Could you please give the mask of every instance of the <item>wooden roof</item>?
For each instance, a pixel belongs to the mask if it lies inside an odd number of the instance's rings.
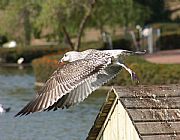
[[[117,97],[114,93],[113,95],[113,90],[110,90],[108,93],[107,97],[99,112],[99,113],[96,118],[94,124],[89,133],[87,138],[85,139],[90,140],[95,140],[97,137],[107,117],[111,109],[112,107],[113,109],[114,103],[117,101],[115,100]]]
[[[115,94],[108,94],[107,98],[98,115],[92,128],[91,129],[87,138],[88,140],[95,139],[104,123],[108,115],[108,113],[112,108],[116,98],[120,101],[128,113],[133,123],[141,138],[144,140],[162,139],[165,140],[176,139],[180,139],[180,85],[172,85],[170,86],[148,86],[126,87],[114,87],[115,90],[111,90],[111,93],[115,91]]]

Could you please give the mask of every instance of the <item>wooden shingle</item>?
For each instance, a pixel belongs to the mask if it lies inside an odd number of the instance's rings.
[[[105,131],[108,120],[112,119],[111,117],[113,113],[113,109],[120,103],[124,109],[127,113],[133,126],[139,135],[139,139],[148,140],[161,139],[165,140],[180,139],[180,85],[171,85],[169,86],[148,86],[126,87],[114,87],[114,89],[110,91],[105,102],[100,111],[92,128],[88,135],[87,139],[96,139],[101,137],[98,135],[103,135],[103,131]],[[121,135],[120,131],[115,131],[120,134],[116,135]],[[98,123],[98,129],[95,128]],[[122,127],[128,127],[126,126],[119,126]],[[117,115],[122,113],[116,113]],[[108,128],[110,132],[112,130]],[[130,123],[126,125],[131,125]],[[115,118],[119,119],[116,116]]]

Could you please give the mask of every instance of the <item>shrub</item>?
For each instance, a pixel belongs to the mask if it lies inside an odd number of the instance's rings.
[[[132,41],[124,38],[115,38],[112,40],[113,48],[116,49],[120,49],[133,50],[133,48]],[[100,50],[109,49],[108,46],[105,46],[109,44],[105,44],[101,41],[97,41],[99,42],[90,42],[82,43],[80,49],[80,51],[88,49],[98,49]]]
[[[64,46],[63,47],[57,46],[29,46],[27,47],[6,48],[0,48],[0,63],[3,59],[3,62],[10,63],[16,63],[19,58],[22,57],[24,58],[24,63],[28,63],[32,61],[33,59],[41,57],[48,54],[57,54],[63,53],[70,49]],[[131,42],[125,39],[117,39],[117,38],[113,40],[113,44],[114,48],[119,49],[127,49],[131,50],[132,49],[128,46],[131,46]],[[103,49],[103,43],[100,41],[96,42],[90,42],[82,43],[80,49],[80,51],[88,49]]]
[[[117,37],[112,40],[113,49],[120,49],[133,50],[133,45],[131,40],[123,38],[117,38]],[[106,49],[110,49],[108,48],[109,46],[108,45],[110,44],[105,44],[101,43],[101,48],[99,48],[103,50]]]
[[[172,49],[176,49],[180,48],[180,41],[179,43],[180,37],[180,24],[176,23],[156,23],[151,26],[155,29],[160,29],[161,33],[161,37],[155,41],[158,42],[155,44],[158,44],[158,50],[165,50]]]
[[[32,61],[32,64],[34,72],[36,79],[37,82],[41,82],[44,83],[53,72],[56,68],[57,69],[59,62],[58,64],[58,60],[63,56],[61,55],[48,55],[50,56],[45,56],[41,58],[35,59]]]
[[[48,54],[53,53],[58,53],[65,52],[67,50],[64,46],[63,48],[58,46],[27,46],[29,47],[24,47],[8,48],[0,48],[0,54],[1,60],[2,58],[5,62],[10,63],[16,63],[19,58],[22,57],[24,58],[24,63],[28,63],[32,61],[35,58],[41,57]]]
[[[180,34],[180,24],[176,23],[156,23],[151,25],[152,27],[157,29],[158,27],[161,31],[161,35],[169,35],[176,34]]]
[[[85,42],[81,43],[80,51],[82,51],[88,49],[101,49],[103,47],[103,43],[100,41],[95,41],[91,42]]]
[[[146,61],[141,58],[137,57],[129,57],[127,60],[127,65],[134,71],[135,71],[140,80],[140,84],[150,85],[155,84],[176,84],[180,83],[180,65],[178,64],[158,64],[150,63]],[[133,82],[132,82],[130,78],[130,75],[123,69],[119,74],[110,84],[113,85],[122,85],[137,84]]]
[[[140,82],[140,84],[175,84],[180,83],[180,65],[176,64],[156,64],[150,63],[146,61],[143,58],[135,56],[133,57],[128,57],[126,61],[126,63],[131,69],[135,71],[139,78]],[[33,67],[35,74],[37,83],[38,82],[45,82],[52,73],[57,67],[58,62],[57,60],[63,56],[57,55],[55,56],[45,57],[37,59],[33,61]],[[137,83],[131,81],[131,79],[129,73],[123,69],[122,70],[116,77],[116,78],[107,83],[107,85],[133,85]]]
[[[170,35],[164,35],[159,38],[158,42],[160,42],[160,50],[164,50],[175,49],[179,49],[180,47],[180,40],[179,42],[180,38],[180,33],[179,35],[177,34],[174,34]]]
[[[116,49],[122,49],[129,50],[133,50],[133,46],[132,41],[124,38],[120,38],[120,39],[113,40],[113,48]]]

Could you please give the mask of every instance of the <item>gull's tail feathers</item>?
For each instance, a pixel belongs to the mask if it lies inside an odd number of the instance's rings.
[[[120,55],[124,56],[135,55],[144,55],[146,52],[146,50],[142,51],[138,51],[134,52],[133,51],[125,50],[118,49],[116,50],[104,50],[104,52],[110,53],[112,55],[116,57],[120,56]]]
[[[133,55],[144,55],[146,52],[146,50],[142,51],[135,51],[137,52],[127,50],[123,50],[121,53],[121,54],[118,55],[128,55],[126,56]],[[118,51],[118,50],[117,49],[117,51]]]
[[[139,55],[142,55],[146,54],[147,51],[145,50],[141,51],[137,51],[132,53]]]

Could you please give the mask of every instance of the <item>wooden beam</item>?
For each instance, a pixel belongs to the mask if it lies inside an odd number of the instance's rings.
[[[172,85],[170,86],[144,86],[128,87],[114,87],[120,99],[121,98],[127,98],[131,97],[133,98],[144,97],[142,98],[147,97],[180,97],[180,86],[176,85]]]
[[[135,124],[141,135],[141,136],[156,135],[175,135],[173,134],[179,135],[180,133],[180,122],[168,122],[170,123],[162,122],[151,122],[147,123],[146,121],[146,123],[142,122],[143,123],[135,123]]]
[[[147,98],[139,98],[135,99],[131,98],[122,98],[120,99],[126,107],[128,109],[180,109],[180,97],[173,97],[171,98],[149,98],[151,99]]]
[[[156,135],[146,136],[142,136],[143,140],[179,140],[180,139],[180,135],[172,134],[174,135]]]
[[[128,111],[132,118],[134,122],[171,122],[180,121],[180,110],[178,109],[152,109],[154,110],[150,109],[128,109]]]

